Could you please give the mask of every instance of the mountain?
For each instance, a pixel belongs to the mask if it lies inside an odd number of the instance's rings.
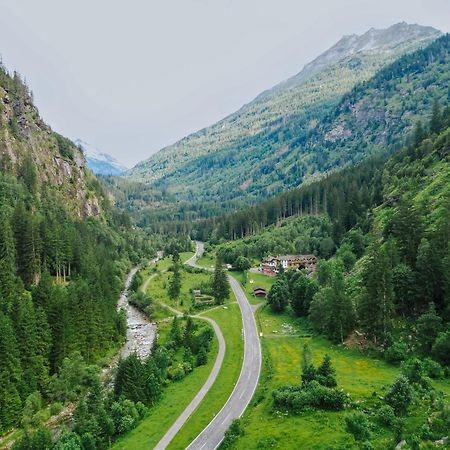
[[[86,158],[87,164],[91,171],[96,175],[113,175],[118,176],[123,174],[127,169],[126,167],[117,161],[114,157],[79,139],[74,140],[74,144],[81,148]]]
[[[438,405],[432,413],[429,399],[438,393],[444,404],[449,405],[449,380],[444,376],[450,365],[450,107],[447,101],[446,106],[435,104],[430,121],[427,116],[409,137],[407,146],[389,157],[367,159],[357,166],[338,171],[316,182],[274,198],[265,204],[216,221],[217,230],[212,236],[219,246],[208,245],[208,258],[219,255],[223,261],[237,266],[258,261],[268,255],[313,253],[320,258],[317,272],[312,277],[304,271],[289,270],[274,278],[252,273],[235,272],[250,296],[253,288],[247,285],[248,279],[270,290],[265,307],[260,310],[260,323],[267,324],[266,334],[277,328],[280,339],[287,324],[311,337],[304,351],[332,354],[335,365],[332,372],[341,381],[351,372],[348,384],[342,384],[342,389],[350,394],[353,401],[344,407],[333,408],[333,421],[326,432],[304,434],[302,430],[323,424],[324,406],[305,407],[307,395],[317,398],[313,386],[321,381],[304,368],[301,387],[298,374],[288,375],[298,364],[298,359],[285,357],[298,351],[298,342],[287,336],[263,347],[263,355],[270,359],[271,370],[279,376],[261,380],[259,388],[269,393],[249,414],[232,448],[260,448],[252,442],[273,442],[275,448],[294,448],[296,442],[302,442],[302,448],[332,448],[339,442],[338,447],[383,449],[396,446],[400,439],[394,427],[385,422],[381,426],[379,411],[396,404],[389,399],[399,384],[403,384],[414,399],[402,413],[403,428],[402,441],[417,443],[417,448],[433,448],[448,431],[448,410]],[[355,440],[348,418],[357,413],[369,432],[365,434],[367,445]],[[279,423],[274,424],[273,405],[285,410],[282,431]],[[384,393],[375,400],[373,383],[381,381]],[[258,220],[264,219],[264,210],[272,225],[257,230]],[[241,229],[246,229],[249,233],[241,239]],[[363,366],[362,372],[358,372],[357,365]],[[364,391],[360,389],[363,384],[369,387]],[[286,360],[292,363],[287,371]],[[367,383],[360,382],[367,374]]]
[[[233,114],[213,125],[195,133],[170,146],[163,149],[126,173],[130,178],[151,183],[156,187],[175,195],[180,202],[202,201],[206,210],[211,207],[230,209],[254,202],[300,184],[348,161],[329,161],[323,150],[333,141],[339,141],[354,130],[342,130],[339,122],[331,123],[342,100],[357,85],[362,86],[380,70],[397,60],[401,56],[426,46],[442,34],[433,28],[400,23],[383,30],[372,29],[362,35],[345,36],[335,45],[306,66],[299,74],[265,92]],[[330,121],[329,134],[324,134],[320,142],[311,140],[313,136]],[[409,127],[413,115],[408,111],[400,111],[401,118]],[[414,93],[414,87],[410,86],[409,96]]]
[[[9,173],[27,182],[40,196],[49,191],[55,195],[70,208],[73,213],[79,217],[100,216],[104,199],[99,191],[99,184],[87,167],[83,153],[68,139],[56,133],[42,120],[36,107],[33,103],[32,95],[17,73],[12,76],[0,65],[0,166],[2,172]]]
[[[155,252],[149,246],[149,237],[141,235],[131,227],[128,216],[114,212],[98,181],[87,167],[83,152],[68,139],[54,132],[40,117],[29,90],[16,73],[12,77],[0,64],[0,379],[0,436],[14,429],[12,440],[2,441],[0,447],[11,446],[17,438],[14,448],[54,448],[50,432],[40,427],[39,445],[29,439],[27,424],[22,430],[18,428],[23,422],[31,396],[39,399],[33,408],[37,411],[47,406],[50,398],[63,404],[70,400],[75,405],[86,391],[85,374],[91,373],[90,380],[100,385],[95,377],[101,368],[88,366],[109,359],[123,344],[126,333],[126,317],[116,309],[126,271]],[[71,382],[65,383],[64,373],[71,374]],[[43,444],[42,436],[49,436]]]

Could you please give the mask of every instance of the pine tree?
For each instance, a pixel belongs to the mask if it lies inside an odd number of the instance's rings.
[[[18,349],[14,331],[9,318],[0,311],[0,406],[0,430],[5,431],[14,426],[20,417],[22,408],[22,404],[19,392],[19,388],[22,384],[22,372]]]
[[[215,269],[213,276],[212,285],[213,294],[216,304],[222,304],[229,298],[230,292],[230,287],[228,282],[227,275],[222,266],[222,261],[220,258],[216,258]]]
[[[432,115],[430,121],[430,129],[431,133],[434,133],[438,134],[441,130],[442,126],[442,112],[438,101],[436,99],[433,104],[432,111]]]
[[[181,275],[180,270],[179,263],[175,263],[172,267],[173,273],[171,278],[169,282],[168,291],[169,297],[173,300],[179,297],[181,289]]]
[[[16,259],[14,237],[9,219],[4,212],[0,212],[0,309],[5,312],[9,311],[17,290],[15,273],[16,271]]]
[[[179,347],[182,344],[183,340],[183,334],[180,325],[180,321],[179,319],[176,315],[173,319],[171,329],[169,333],[169,341],[174,343],[175,347]]]
[[[194,351],[194,334],[196,327],[192,318],[189,316],[186,320],[185,331],[184,329],[183,340],[183,345],[188,348],[192,351]]]
[[[313,363],[312,354],[311,348],[307,342],[305,342],[303,346],[301,357],[301,367],[302,371],[305,371],[307,367],[311,365]]]
[[[363,327],[375,341],[384,336],[389,331],[394,309],[394,295],[392,275],[392,266],[388,252],[385,244],[381,245],[373,245],[369,252],[365,267],[364,268],[362,278],[364,289],[358,308],[359,312],[359,316]]]

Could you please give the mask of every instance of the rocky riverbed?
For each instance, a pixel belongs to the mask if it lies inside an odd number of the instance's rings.
[[[125,357],[134,352],[136,352],[140,358],[144,359],[150,354],[151,348],[157,332],[157,327],[155,323],[150,322],[146,316],[139,310],[128,302],[129,288],[132,278],[138,269],[134,268],[129,273],[125,283],[124,289],[118,303],[118,308],[126,310],[127,316],[127,334],[126,341],[121,350],[120,356]]]

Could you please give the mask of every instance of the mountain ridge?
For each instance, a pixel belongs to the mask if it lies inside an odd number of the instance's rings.
[[[267,104],[267,101],[278,96],[280,92],[290,91],[293,87],[298,88],[302,86],[324,70],[321,58],[328,58],[335,62],[345,59],[342,55],[337,57],[331,54],[344,42],[354,39],[355,34],[347,38],[344,37],[336,44],[309,63],[297,74],[290,78],[259,94],[254,100],[212,125],[204,128],[185,137],[173,144],[165,147],[128,171],[127,175],[143,181],[151,182],[163,178],[165,174],[177,168],[192,157],[212,153],[217,149],[224,148],[223,143],[231,145],[258,133],[263,129],[267,129],[274,120],[282,120],[284,115],[301,114],[305,106],[310,106],[308,102],[320,101],[320,98],[307,98],[305,102],[298,98],[303,92],[297,93],[289,92],[292,101],[289,105],[283,98],[274,105]],[[369,36],[376,36],[380,41],[383,36],[389,41],[387,36],[398,35],[389,54],[383,55],[384,65],[402,54],[432,40],[441,34],[438,30],[428,27],[400,23],[392,26],[385,30],[370,30],[358,37],[357,42],[362,47],[361,41],[367,44]],[[382,64],[373,62],[374,50],[369,52],[359,52],[358,57],[362,55],[368,58],[368,74],[356,73],[357,80],[369,78]],[[255,115],[261,116],[261,120],[256,123],[253,119]],[[355,41],[351,47],[351,54],[355,53]],[[391,49],[389,45],[383,42],[383,49]],[[350,70],[363,72],[364,68],[356,68]],[[317,90],[318,87],[312,84],[311,91]],[[345,56],[350,56],[347,44]],[[325,65],[325,69],[329,69],[331,65]],[[319,62],[322,68],[316,69]],[[349,89],[354,83],[349,83]]]

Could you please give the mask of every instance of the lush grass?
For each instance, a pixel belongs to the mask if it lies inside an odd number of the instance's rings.
[[[214,268],[215,264],[215,259],[214,255],[206,254],[205,255],[198,259],[197,261],[197,265],[207,268]]]
[[[268,292],[273,284],[277,278],[264,275],[264,274],[248,272],[245,274],[239,271],[233,271],[232,275],[239,281],[247,295],[248,300],[253,304],[261,303],[265,299],[254,297],[253,292],[253,288],[257,286],[265,288]]]
[[[134,450],[154,448],[154,447],[164,435],[177,418],[197,394],[199,389],[206,380],[213,366],[217,355],[218,347],[217,337],[215,337],[208,357],[208,361],[206,365],[195,368],[194,371],[181,380],[177,382],[170,383],[163,393],[161,400],[149,410],[149,412],[142,422],[133,430],[117,441],[112,448],[117,449]],[[160,324],[160,336],[162,342],[165,336],[171,324]]]
[[[233,303],[228,305],[225,309],[222,307],[204,313],[203,316],[209,317],[216,321],[223,333],[226,344],[226,352],[222,366],[218,376],[211,389],[194,413],[182,428],[171,443],[168,448],[173,450],[186,448],[193,439],[200,433],[223,406],[231,393],[238,378],[241,370],[243,356],[242,321],[239,307],[237,303]]]
[[[292,449],[305,448],[309,449],[350,448],[355,449],[359,448],[351,436],[345,432],[344,418],[347,412],[328,412],[316,411],[306,412],[297,416],[289,415],[273,410],[271,394],[272,390],[284,384],[299,384],[301,377],[300,361],[302,348],[305,341],[309,342],[315,363],[319,363],[326,353],[330,355],[337,373],[338,384],[364,409],[364,405],[370,405],[376,397],[383,395],[386,389],[400,373],[399,368],[390,365],[381,360],[367,356],[358,350],[334,345],[322,337],[304,338],[311,332],[305,320],[297,319],[288,314],[275,315],[267,306],[258,311],[258,324],[263,334],[262,341],[264,363],[260,383],[251,405],[244,416],[245,434],[238,441],[236,448],[254,449],[275,448]],[[376,448],[389,448],[393,441],[392,432],[382,428],[373,432],[371,439]],[[407,420],[406,430],[412,432],[425,421],[425,411],[415,411]],[[433,383],[437,388],[448,392],[449,382]]]
[[[153,298],[156,302],[162,302],[174,307],[183,312],[196,312],[192,309],[193,301],[191,290],[196,288],[200,288],[201,283],[207,283],[212,275],[208,273],[190,273],[184,270],[181,270],[182,284],[180,295],[177,300],[170,299],[167,288],[172,274],[171,272],[163,272],[157,275],[150,283],[147,289],[147,291]]]
[[[203,316],[209,317],[216,321],[223,332],[226,343],[226,351],[223,364],[216,381],[197,409],[171,443],[169,449],[185,448],[202,430],[222,407],[232,391],[240,373],[243,358],[242,321],[239,308],[233,296],[229,304],[203,312]],[[218,348],[216,337],[206,365],[195,369],[192,373],[179,382],[171,383],[164,392],[163,397],[149,412],[146,418],[133,430],[115,444],[113,448],[118,449],[145,449],[154,447],[196,394],[207,378],[214,364]],[[190,273],[182,271],[182,292],[180,296],[184,300],[183,305],[174,303],[168,298],[167,291],[164,287],[167,283],[170,273],[163,272],[157,275],[149,284],[148,291],[156,300],[176,306],[183,310],[188,310],[190,304],[184,298],[191,288],[197,287],[200,282],[209,279],[210,273]],[[171,324],[162,321],[159,325],[159,335],[163,343]],[[160,270],[166,270],[172,263],[166,260],[160,261]]]

